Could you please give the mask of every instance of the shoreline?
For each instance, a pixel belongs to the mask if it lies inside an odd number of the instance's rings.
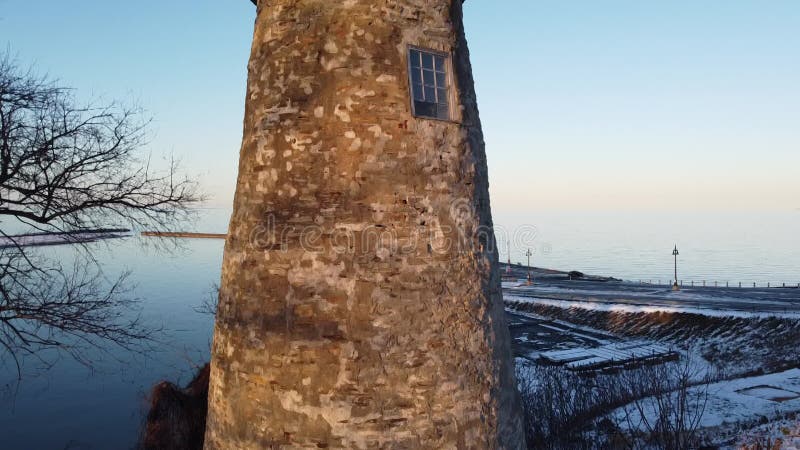
[[[206,233],[184,232],[170,232],[148,231],[141,232],[141,236],[146,237],[171,238],[203,239],[226,239],[228,234],[216,233]]]
[[[101,240],[128,237],[131,235],[131,230],[122,228],[107,229],[103,228],[101,229],[59,232],[51,232],[29,233],[0,237],[0,249],[5,248],[46,246],[65,245],[95,242]]]

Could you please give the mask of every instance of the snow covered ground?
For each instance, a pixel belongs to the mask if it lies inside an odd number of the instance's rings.
[[[516,295],[508,293],[503,296],[506,301],[513,301],[543,304],[567,309],[573,307],[591,310],[640,313],[664,312],[697,314],[712,317],[730,317],[751,318],[780,317],[800,319],[800,311],[745,311],[734,309],[726,309],[720,306],[703,308],[677,305],[637,305],[620,303],[574,300],[555,300],[551,299]]]
[[[537,321],[536,330],[526,333],[512,330],[516,347],[526,350],[516,355],[523,357],[525,364],[548,359],[562,367],[571,364],[621,358],[620,349],[629,345],[647,348],[660,345],[666,349],[678,349],[690,362],[699,378],[691,376],[698,383],[706,376],[736,378],[708,385],[708,400],[699,426],[718,443],[737,442],[744,432],[766,422],[777,424],[786,417],[800,414],[800,372],[797,368],[800,342],[800,289],[698,288],[674,292],[668,289],[622,282],[542,281],[532,286],[519,282],[503,282],[504,298],[509,308],[509,317],[523,317]],[[615,423],[638,422],[637,409],[631,404],[613,411],[612,418]],[[703,386],[691,387],[690,398],[700,402]],[[645,414],[655,415],[652,399],[646,399],[638,404],[645,405]],[[754,376],[766,372],[776,373]]]
[[[507,319],[513,341],[513,349],[516,356],[531,362],[539,360],[542,352],[574,349],[579,348],[593,348],[621,341],[619,338],[609,333],[559,320],[554,320],[529,313],[513,311],[507,311]]]
[[[504,296],[507,300],[528,301],[562,307],[576,307],[609,311],[640,312],[683,312],[720,317],[785,317],[800,318],[800,289],[792,288],[723,288],[707,287],[685,288],[679,291],[673,291],[668,287],[658,287],[620,282],[605,282],[563,281],[543,281],[528,287],[525,283],[507,281],[503,283]]]
[[[631,341],[618,342],[591,348],[577,348],[566,350],[560,350],[540,353],[540,358],[554,364],[560,364],[571,370],[592,370],[611,367],[620,367],[631,364],[642,364],[661,360],[676,359],[680,354],[666,346],[647,341],[633,340]]]
[[[699,422],[701,428],[715,431],[718,436],[731,438],[741,433],[742,425],[761,420],[775,420],[800,411],[800,369],[793,369],[783,372],[766,375],[742,378],[692,387],[688,396],[692,408],[705,408]],[[642,411],[646,420],[654,424],[658,413],[657,402],[651,397],[641,401],[638,408],[631,404],[617,409],[611,415],[623,428],[638,427],[642,420]]]

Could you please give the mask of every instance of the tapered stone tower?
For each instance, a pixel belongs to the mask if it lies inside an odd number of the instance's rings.
[[[218,317],[214,336],[206,449],[316,448],[387,449],[454,448],[520,449],[524,447],[507,326],[504,318],[489,199],[486,159],[463,25],[461,0],[260,0],[250,63],[244,131],[235,204],[225,251]]]

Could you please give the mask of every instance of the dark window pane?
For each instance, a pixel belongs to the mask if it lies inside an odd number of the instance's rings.
[[[420,101],[415,101],[415,112],[417,116],[427,117],[432,118],[438,118],[438,108],[436,103],[432,103]]]
[[[438,73],[437,71],[436,76],[436,83],[437,87],[446,87],[446,75],[443,73]]]
[[[415,67],[416,68],[420,67],[420,52],[419,52],[415,50],[411,50],[410,53],[410,57],[411,67]]]
[[[415,116],[434,119],[450,120],[449,81],[447,71],[447,57],[433,53],[414,49],[409,49],[411,92]]]
[[[423,70],[423,76],[424,84],[428,86],[435,86],[435,81],[434,72],[432,71],[427,70]]]
[[[434,68],[433,55],[432,55],[428,53],[423,53],[422,56],[422,64],[423,68],[433,70]]]
[[[424,100],[423,93],[423,89],[421,84],[414,84],[412,88],[415,100]]]
[[[436,67],[436,71],[443,72],[445,72],[445,58],[441,56],[436,56],[435,59]]]
[[[411,73],[412,79],[412,83],[417,84],[422,84],[422,79],[421,74],[419,70],[412,70]]]
[[[448,102],[447,91],[446,89],[438,89],[437,92],[437,99],[438,103],[444,103],[446,104]]]
[[[435,88],[426,86],[424,89],[424,93],[425,97],[424,97],[426,101],[435,102]]]
[[[450,119],[449,112],[449,108],[447,104],[438,104],[437,107],[437,115],[436,117],[443,120],[448,120]]]

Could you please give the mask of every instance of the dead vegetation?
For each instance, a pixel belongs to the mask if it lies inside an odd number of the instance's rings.
[[[768,424],[746,432],[742,435],[735,448],[742,450],[776,450],[796,448],[800,445],[800,415],[791,420],[787,420],[783,423],[778,423]]]
[[[206,423],[210,365],[206,364],[200,370],[192,381],[183,389],[169,382],[161,382],[153,388],[150,398],[150,409],[147,415],[140,446],[141,450],[169,450],[174,449],[195,450],[202,450]]]
[[[631,450],[654,448],[677,450],[696,448],[703,438],[697,433],[706,406],[703,398],[690,398],[690,388],[700,386],[699,392],[707,398],[711,377],[698,373],[694,364],[688,358],[680,361],[643,366],[613,374],[581,375],[556,366],[518,366],[521,398],[525,414],[526,436],[529,448],[539,450],[593,449],[600,448]],[[623,414],[612,414],[616,409]]]

